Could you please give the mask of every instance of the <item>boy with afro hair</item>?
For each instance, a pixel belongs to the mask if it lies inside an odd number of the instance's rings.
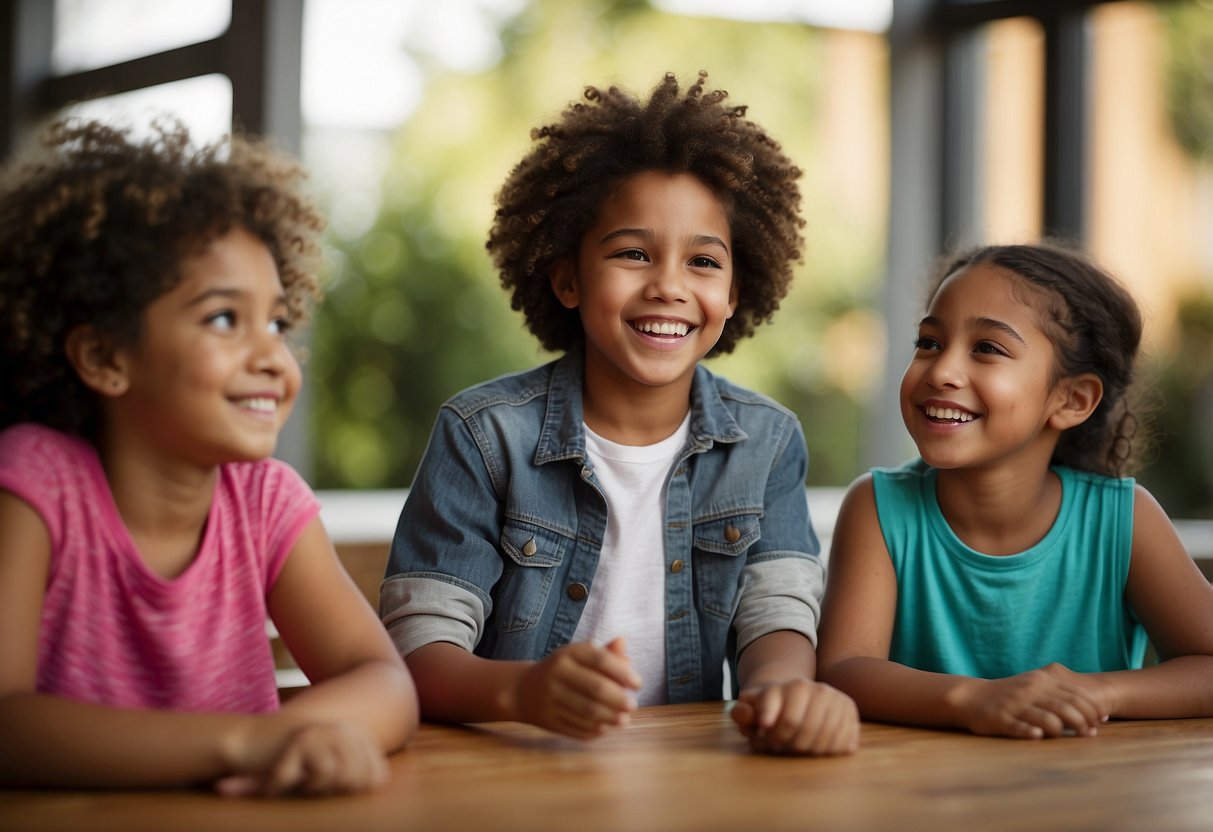
[[[522,720],[565,735],[589,739],[626,723],[636,706],[721,699],[727,660],[741,687],[732,717],[757,751],[840,755],[857,749],[857,712],[850,698],[814,680],[816,625],[823,574],[805,500],[806,447],[796,416],[767,397],[731,384],[699,365],[701,358],[730,351],[778,308],[800,255],[799,172],[774,141],[702,73],[685,92],[669,73],[643,102],[620,90],[589,87],[556,123],[533,131],[535,144],[502,185],[487,245],[515,307],[544,347],[565,354],[551,364],[477,385],[444,403],[399,521],[381,594],[380,614],[417,682],[424,718],[454,721]]]

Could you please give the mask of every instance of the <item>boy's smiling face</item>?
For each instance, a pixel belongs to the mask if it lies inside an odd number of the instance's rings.
[[[603,204],[595,224],[583,235],[575,260],[560,260],[552,275],[552,288],[564,306],[578,309],[585,334],[587,394],[608,389],[633,397],[654,391],[688,396],[695,365],[713,348],[736,307],[731,233],[727,213],[714,193],[694,175],[647,171],[625,179]]]

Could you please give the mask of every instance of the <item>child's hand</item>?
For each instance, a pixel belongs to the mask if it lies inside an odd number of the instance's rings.
[[[1054,663],[1040,669],[997,680],[972,680],[957,690],[963,725],[975,733],[1023,738],[1057,737],[1069,732],[1083,737],[1097,734],[1097,727],[1108,719],[1109,711],[1101,701],[1099,689],[1088,676],[1071,671],[1060,664]]]
[[[578,643],[561,648],[533,666],[523,676],[515,693],[519,719],[558,733],[580,739],[598,737],[611,727],[626,725],[629,715],[638,706],[633,691],[640,689],[641,680],[630,664],[621,638],[616,638],[602,648],[589,643]]]
[[[827,684],[806,680],[794,680],[748,687],[742,690],[731,712],[732,717],[755,751],[770,753],[828,755],[855,753],[859,746],[859,711],[851,698]]]
[[[217,793],[230,797],[275,797],[288,794],[320,796],[368,791],[384,784],[388,778],[388,766],[382,751],[367,731],[357,724],[345,722],[307,724],[292,731],[274,752],[262,759],[251,759],[245,766],[236,765],[236,773],[215,782]]]

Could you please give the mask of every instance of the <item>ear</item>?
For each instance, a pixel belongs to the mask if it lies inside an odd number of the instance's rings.
[[[1062,379],[1058,384],[1057,392],[1060,398],[1060,404],[1049,419],[1049,424],[1060,431],[1074,427],[1086,421],[1102,400],[1103,388],[1101,379],[1093,373],[1084,373],[1079,375]]]
[[[576,270],[571,257],[561,257],[553,264],[550,274],[550,283],[554,293],[562,305],[569,309],[575,309],[579,304],[579,296],[576,278]]]
[[[739,287],[735,274],[731,282],[729,296],[729,301],[726,314],[724,316],[726,320],[731,319],[735,312],[738,303],[739,295]]]
[[[125,393],[130,385],[122,354],[114,346],[109,338],[103,337],[92,325],[79,325],[71,330],[65,339],[64,348],[66,355],[82,382],[101,396],[118,397]]]

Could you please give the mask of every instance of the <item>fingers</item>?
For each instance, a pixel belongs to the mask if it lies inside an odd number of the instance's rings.
[[[771,753],[829,755],[853,753],[859,746],[859,721],[857,708],[850,698],[827,685],[808,681],[795,681],[743,692],[733,710],[733,717],[755,750]]]
[[[580,643],[560,649],[535,666],[524,676],[520,688],[523,712],[527,721],[566,735],[581,739],[589,739],[600,735],[610,728],[626,725],[637,704],[635,693],[641,686],[641,681],[627,656],[623,640],[617,638],[604,647]]]
[[[261,783],[259,779],[250,775],[234,775],[217,780],[214,785],[215,790],[221,797],[235,798],[255,796],[260,793]]]
[[[366,730],[357,725],[334,723],[307,725],[292,734],[282,750],[266,770],[258,774],[235,775],[216,781],[216,792],[229,797],[276,797],[289,794],[320,796],[368,791],[385,783],[388,777],[388,766],[382,752]]]
[[[755,734],[764,734],[772,728],[784,710],[784,702],[787,695],[782,685],[770,685],[755,689],[742,690],[738,698],[739,705],[745,706],[745,712],[748,716],[748,725]]]
[[[1054,738],[1068,735],[1085,736],[1095,736],[1098,732],[1098,727],[1103,721],[1096,708],[1088,701],[1080,697],[1075,699],[1065,698],[1053,698],[1045,699],[1024,710],[1017,720],[1036,729],[1027,735]]]
[[[1043,678],[1052,680],[1052,684],[1042,684],[1032,697],[1021,718],[1025,721],[1037,726],[1044,737],[1058,737],[1071,734],[1079,736],[1095,736],[1099,727],[1107,718],[1092,691],[1074,681],[1082,678],[1059,665],[1052,665],[1031,676],[1037,680]]]
[[[605,655],[593,655],[597,661],[596,666],[603,674],[608,676],[622,686],[634,690],[639,690],[644,682],[633,667],[627,654],[623,637],[617,637],[605,645]]]
[[[545,697],[545,712],[539,716],[537,723],[551,730],[580,739],[590,739],[601,735],[611,728],[626,726],[630,720],[630,713],[636,709],[636,699],[625,694],[617,695],[610,690],[617,687],[600,679],[587,682],[583,686],[579,686],[580,679],[573,679],[571,684],[555,684]]]
[[[1021,738],[1052,738],[1071,735],[1080,736],[1094,736],[1107,717],[1094,691],[1082,683],[1083,677],[1058,665],[986,683],[986,693],[978,699],[973,728],[974,732]]]
[[[304,777],[305,771],[301,752],[296,741],[288,745],[285,751],[275,762],[263,784],[261,794],[267,797],[274,797],[282,795],[304,785]]]
[[[557,678],[563,685],[566,698],[571,704],[581,699],[587,711],[599,711],[605,709],[617,714],[628,713],[636,709],[635,691],[641,687],[641,681],[625,655],[606,648],[599,648],[589,644],[578,644],[571,647],[566,655],[554,663],[557,673]]]
[[[756,712],[753,706],[747,701],[739,697],[734,703],[730,711],[730,716],[742,731],[748,735],[754,727]],[[741,696],[745,695],[744,691]]]
[[[1027,720],[1014,717],[1007,717],[999,731],[979,732],[1016,739],[1040,739],[1044,737],[1045,733],[1041,726]]]

